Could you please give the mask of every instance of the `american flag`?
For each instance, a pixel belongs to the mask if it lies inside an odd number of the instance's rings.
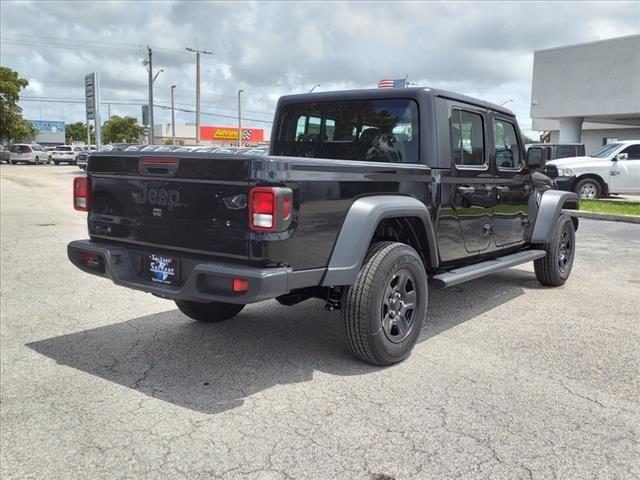
[[[378,82],[378,88],[405,88],[406,84],[406,79],[383,79]]]

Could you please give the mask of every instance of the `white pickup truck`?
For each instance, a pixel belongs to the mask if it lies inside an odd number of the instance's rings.
[[[615,194],[640,194],[640,140],[627,140],[613,143],[606,145],[598,152],[590,156],[571,157],[547,162],[546,173],[554,179],[560,189],[575,192],[583,199],[592,199]]]

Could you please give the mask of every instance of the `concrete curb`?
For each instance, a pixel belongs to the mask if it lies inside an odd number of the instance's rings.
[[[563,209],[562,212],[570,215],[575,217],[588,219],[599,220],[622,222],[640,224],[640,216],[627,215],[592,212],[576,210]]]

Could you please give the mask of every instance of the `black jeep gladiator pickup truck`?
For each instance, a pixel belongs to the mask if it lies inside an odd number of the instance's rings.
[[[428,288],[451,286],[533,260],[537,279],[546,286],[561,286],[569,277],[574,257],[577,220],[561,212],[563,208],[578,209],[577,194],[553,189],[553,181],[543,174],[544,156],[540,148],[525,149],[514,114],[508,109],[454,93],[426,88],[405,88],[291,95],[279,99],[268,157],[215,154],[213,149],[126,145],[91,155],[85,177],[74,178],[74,208],[88,212],[89,239],[70,242],[67,256],[82,271],[110,278],[114,283],[174,300],[181,312],[198,321],[215,322],[234,318],[246,304],[274,298],[286,306],[314,297],[325,300],[327,309],[341,309],[348,343],[356,357],[376,365],[390,365],[408,357],[417,339],[426,316]]]

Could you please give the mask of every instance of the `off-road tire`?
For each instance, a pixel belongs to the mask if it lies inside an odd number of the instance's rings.
[[[365,362],[380,366],[392,365],[401,361],[409,356],[418,338],[426,315],[428,290],[427,277],[423,263],[417,252],[406,244],[394,242],[380,242],[371,246],[354,284],[347,289],[343,297],[342,310],[343,322],[348,344],[354,355]],[[396,344],[389,338],[383,325],[385,302],[385,295],[395,275],[403,271],[409,272],[416,294],[415,307],[411,315],[411,323],[407,329],[406,336]]]
[[[200,322],[213,323],[228,320],[236,316],[244,308],[245,304],[235,304],[220,302],[202,303],[183,300],[176,300],[175,302],[180,311],[191,318]]]
[[[560,286],[564,284],[570,275],[575,255],[575,234],[574,225],[570,216],[566,214],[561,214],[557,220],[553,228],[550,242],[543,246],[547,253],[545,257],[538,259],[534,261],[534,269],[537,279],[542,285],[549,286]],[[564,261],[562,255],[567,255],[567,245],[562,245],[569,241],[568,259]],[[560,266],[564,263],[564,269]]]

